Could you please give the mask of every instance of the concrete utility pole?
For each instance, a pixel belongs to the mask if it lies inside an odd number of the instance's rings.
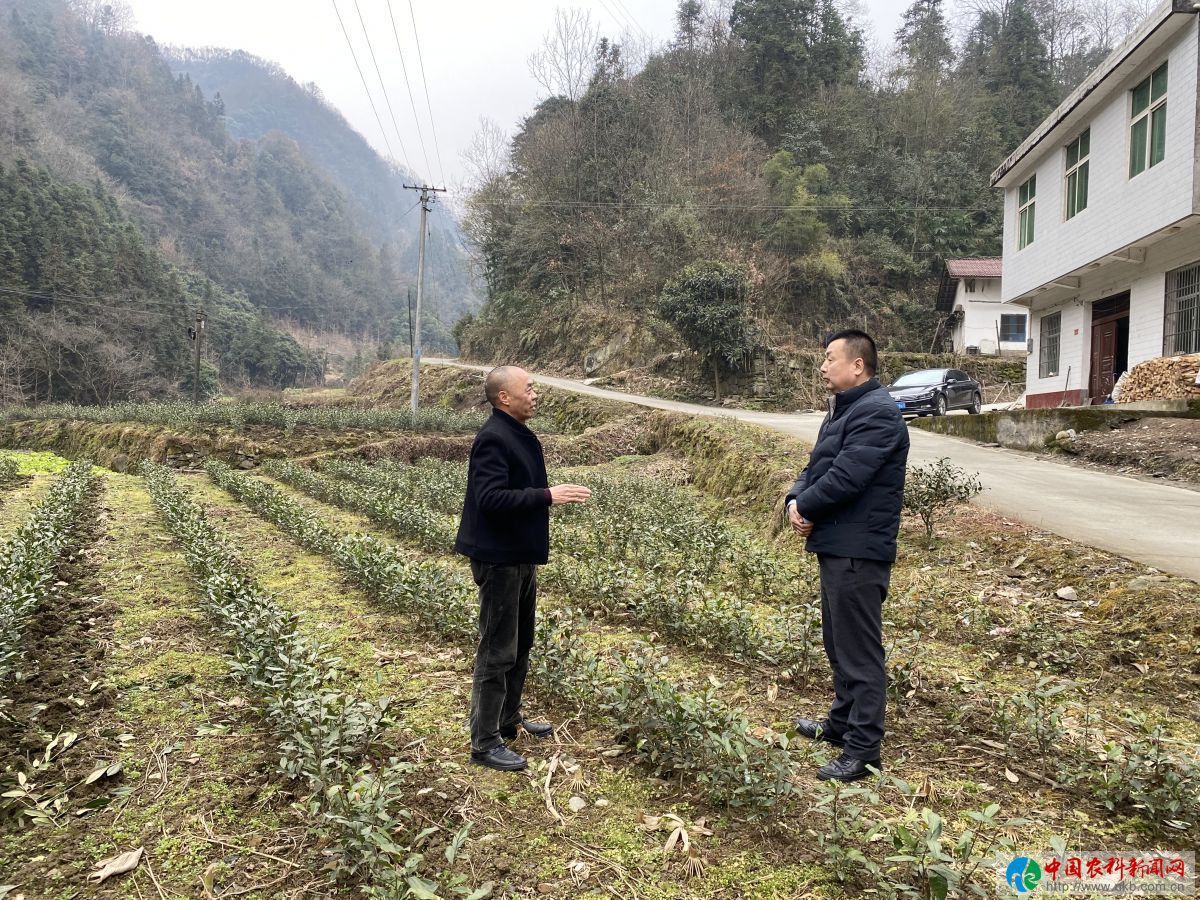
[[[194,334],[193,338],[195,345],[193,395],[193,403],[199,403],[199,388],[201,353],[201,347],[204,333],[205,317],[203,310],[198,310],[196,314]]]
[[[415,314],[413,324],[413,362],[411,400],[411,408],[414,413],[418,410],[419,381],[419,368],[421,352],[421,319],[425,246],[427,226],[427,217],[434,199],[431,195],[447,189],[427,186],[404,185],[405,189],[419,190],[421,194],[419,202],[422,210],[421,216]]]

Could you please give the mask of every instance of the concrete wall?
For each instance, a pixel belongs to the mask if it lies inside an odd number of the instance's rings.
[[[1078,432],[1115,427],[1123,423],[1149,417],[1200,418],[1200,401],[1170,401],[1162,404],[1144,405],[1141,409],[1123,405],[1111,405],[1074,409],[1035,409],[996,412],[975,416],[953,416],[912,420],[910,424],[926,430],[988,443],[995,443],[1011,449],[1038,451],[1045,450],[1058,432],[1073,429]]]
[[[1089,119],[1050,135],[1015,171],[1011,187],[1005,190],[1003,299],[1015,298],[1195,213],[1197,120],[1197,16],[1186,16],[1186,23],[1165,48],[1144,64],[1121,77],[1114,76],[1100,88],[1109,95]],[[1164,61],[1169,61],[1166,157],[1162,162],[1129,179],[1130,90]],[[1091,126],[1088,208],[1069,219],[1065,219],[1065,145]],[[1037,172],[1034,242],[1018,250],[1018,187]]]
[[[1078,295],[1064,302],[1034,313],[1030,335],[1033,339],[1033,352],[1027,360],[1026,407],[1058,405],[1062,392],[1083,391],[1078,396],[1068,396],[1068,402],[1085,401],[1090,372],[1090,353],[1092,306],[1096,302],[1129,290],[1130,296],[1129,364],[1131,368],[1139,363],[1162,355],[1166,296],[1166,272],[1200,261],[1200,245],[1193,229],[1153,245],[1147,252],[1145,262],[1137,266],[1122,266],[1109,274],[1102,269],[1095,275],[1085,277]],[[1039,378],[1040,320],[1056,311],[1061,311],[1063,327],[1060,348],[1060,372],[1056,377]],[[1066,374],[1068,365],[1071,369],[1069,385]]]

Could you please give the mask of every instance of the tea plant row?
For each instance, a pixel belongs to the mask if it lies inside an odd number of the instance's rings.
[[[555,552],[604,562],[625,561],[638,568],[657,565],[668,559],[689,578],[711,583],[723,580],[760,595],[786,594],[793,574],[770,549],[703,512],[693,495],[678,487],[651,479],[613,477],[589,473],[571,478],[594,491],[588,504],[566,506],[555,511],[556,524],[552,532]],[[467,464],[424,459],[412,466],[385,461],[371,465],[355,461],[333,461],[317,464],[323,473],[398,497],[409,505],[422,505],[437,513],[459,515],[466,489]]]
[[[649,570],[641,570],[620,558],[602,561],[560,550],[543,570],[545,582],[592,609],[625,614],[639,622],[660,629],[682,643],[723,654],[749,665],[766,664],[805,673],[820,656],[819,608],[815,598],[761,614],[733,591],[709,588],[692,566],[679,565],[677,557],[646,564]],[[423,504],[424,493],[414,474],[431,471],[446,485],[454,484],[446,465],[412,468],[374,478],[363,464],[339,463],[322,467],[326,471],[346,474],[355,480],[346,482],[286,461],[272,461],[264,468],[267,473],[317,499],[364,514],[407,541],[434,552],[447,552],[455,541],[452,521]],[[626,520],[625,532],[638,531],[640,525],[652,530],[650,523]],[[613,505],[598,520],[617,517]],[[588,530],[576,524],[572,531],[581,534]],[[633,518],[644,506],[629,509]],[[403,482],[407,493],[401,494],[397,488]]]
[[[90,461],[82,460],[72,464],[54,483],[42,503],[35,508],[0,553],[0,686],[9,684],[14,675],[20,677],[19,668],[24,651],[24,630],[31,616],[48,597],[55,569],[77,534],[77,523],[85,518],[82,513],[97,483]]]
[[[336,479],[288,461],[272,460],[262,467],[264,472],[321,501],[363,514],[387,529],[422,548],[435,552],[448,552],[454,544],[456,529],[451,521],[414,499]]]
[[[784,737],[775,742],[753,737],[746,717],[711,694],[697,695],[683,690],[658,671],[661,661],[650,665],[644,653],[598,655],[580,636],[580,627],[587,627],[581,613],[576,611],[544,618],[539,626],[533,675],[544,691],[601,712],[616,721],[639,755],[661,775],[693,777],[712,801],[763,814],[791,791],[791,764]],[[407,560],[396,547],[367,535],[341,536],[322,522],[315,514],[267,483],[246,477],[222,463],[210,461],[205,466],[212,480],[311,550],[328,555],[344,571],[378,599],[410,614],[440,635],[471,647],[476,639],[476,588],[460,569],[439,562]]]
[[[473,412],[462,413],[435,407],[423,408],[414,413],[408,408],[310,407],[292,407],[277,403],[244,402],[193,404],[181,402],[162,401],[158,402],[127,402],[104,406],[80,406],[68,404],[48,404],[35,407],[6,407],[0,413],[1,421],[56,419],[64,419],[97,423],[137,423],[183,428],[196,425],[213,425],[240,428],[248,426],[265,426],[290,432],[298,427],[332,430],[471,432],[480,426],[483,417]]]
[[[467,463],[425,458],[410,465],[387,459],[370,464],[356,460],[327,460],[316,463],[317,469],[323,473],[364,487],[396,494],[402,497],[418,497],[420,503],[438,513],[457,516],[461,513],[467,486]]]
[[[306,807],[339,853],[337,875],[365,879],[380,896],[406,896],[415,889],[434,890],[437,886],[416,873],[422,859],[399,834],[412,832],[413,813],[403,805],[403,778],[413,767],[393,757],[382,765],[371,764],[366,755],[373,747],[386,746],[385,730],[394,723],[387,698],[373,703],[336,689],[338,658],[300,632],[296,615],[285,610],[248,575],[241,559],[167,467],[145,462],[141,472],[167,527],[182,547],[200,591],[202,605],[231,645],[233,673],[258,695],[263,715],[279,740],[280,765],[285,775],[304,782],[310,791]]]

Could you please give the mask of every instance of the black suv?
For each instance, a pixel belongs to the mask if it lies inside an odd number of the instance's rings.
[[[982,386],[962,371],[953,369],[927,369],[906,373],[899,378],[887,389],[903,414],[920,416],[929,415],[942,416],[952,409],[966,409],[972,414],[979,414],[982,404]]]

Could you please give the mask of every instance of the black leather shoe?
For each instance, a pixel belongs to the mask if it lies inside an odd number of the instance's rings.
[[[844,741],[842,735],[829,729],[828,720],[818,721],[805,718],[800,718],[793,723],[797,733],[811,740],[819,740],[839,746],[844,746]]]
[[[527,764],[526,759],[503,744],[500,744],[486,751],[471,751],[471,763],[502,771],[517,771],[525,768]]]
[[[862,760],[843,754],[823,766],[818,770],[817,777],[821,780],[836,780],[844,782],[852,782],[866,777],[873,774],[869,767],[881,772],[881,764],[879,759],[871,760]]]
[[[538,738],[546,738],[553,734],[554,730],[554,726],[548,723],[538,722],[522,719],[520,723],[520,728],[527,732],[530,736]],[[516,737],[518,729],[514,727],[510,729],[501,729],[500,732],[501,737],[507,740],[511,740]]]

